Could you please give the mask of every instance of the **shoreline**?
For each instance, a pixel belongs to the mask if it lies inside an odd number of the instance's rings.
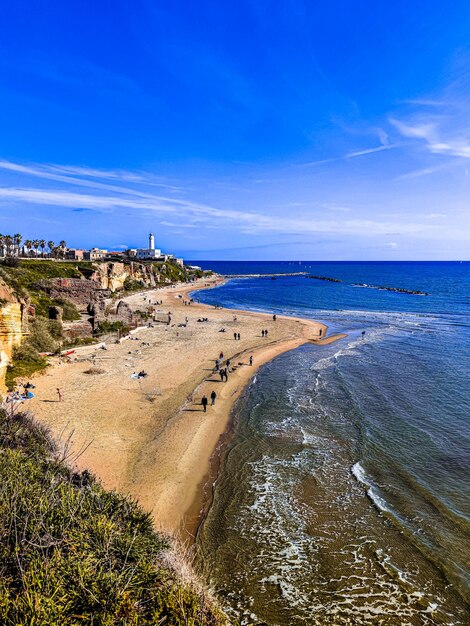
[[[151,512],[157,529],[193,541],[204,512],[208,481],[214,478],[214,464],[230,435],[233,407],[245,391],[259,367],[281,354],[306,343],[323,344],[342,338],[343,334],[317,339],[319,330],[326,334],[327,326],[311,320],[278,316],[275,322],[270,314],[214,307],[200,303],[186,304],[189,293],[221,285],[226,279],[218,277],[179,286],[166,287],[129,296],[124,299],[134,305],[154,300],[162,301],[161,309],[172,311],[174,322],[171,326],[141,329],[141,347],[130,340],[120,344],[110,344],[106,352],[102,352],[95,346],[88,346],[76,351],[75,361],[62,365],[57,358],[44,374],[34,378],[37,394],[28,406],[38,419],[50,427],[55,437],[64,440],[64,433],[71,432],[69,443],[77,470],[90,469],[104,485],[135,497],[145,509]],[[223,383],[213,376],[212,368],[219,351],[231,359],[235,369]],[[203,413],[199,399],[204,393],[208,398],[213,388],[217,393],[216,405]],[[129,382],[129,368],[148,371],[148,380]],[[86,361],[102,365],[103,373],[96,376],[88,375],[83,370]],[[60,403],[54,399],[57,386],[63,391],[64,401]],[[269,339],[261,338],[260,327],[269,328]],[[241,341],[234,341],[232,328],[241,333]],[[251,354],[255,359],[252,367],[246,362]],[[209,321],[198,324],[202,314]]]

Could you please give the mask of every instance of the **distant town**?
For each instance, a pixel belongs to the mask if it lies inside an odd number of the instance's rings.
[[[171,254],[166,254],[156,247],[154,234],[150,233],[148,239],[148,248],[130,248],[124,251],[111,251],[93,246],[90,250],[68,247],[64,239],[57,244],[53,241],[23,239],[22,234],[7,235],[0,234],[0,257],[17,257],[41,259],[50,259],[76,261],[99,261],[110,260],[119,261],[123,260],[156,261],[172,261],[183,267],[184,262],[182,258],[178,258]]]

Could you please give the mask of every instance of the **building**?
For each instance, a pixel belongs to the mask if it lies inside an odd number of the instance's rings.
[[[135,257],[140,260],[158,260],[161,256],[161,250],[155,248],[155,239],[153,233],[149,233],[149,247],[147,248],[137,249]]]
[[[107,250],[97,248],[93,248],[89,251],[85,252],[84,258],[87,260],[92,261],[96,261],[104,259],[107,256],[108,252]]]
[[[72,260],[83,261],[85,258],[86,253],[87,255],[87,251],[80,249],[67,249],[66,253],[65,254],[65,258],[68,260]]]

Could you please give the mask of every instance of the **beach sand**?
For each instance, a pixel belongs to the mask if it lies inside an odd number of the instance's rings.
[[[80,470],[87,468],[97,475],[104,486],[134,496],[145,509],[151,512],[157,528],[173,534],[194,532],[203,502],[203,488],[210,474],[211,460],[222,435],[228,428],[232,406],[260,366],[280,354],[310,341],[318,341],[320,329],[326,334],[326,327],[318,322],[278,316],[274,322],[271,315],[215,308],[196,303],[185,306],[190,291],[219,284],[220,277],[195,284],[164,288],[127,297],[126,301],[135,306],[162,300],[159,311],[172,314],[171,325],[159,324],[138,331],[129,339],[107,345],[107,351],[90,346],[77,349],[68,363],[52,357],[51,365],[43,375],[35,377],[36,395],[27,405],[33,414],[50,428],[54,437],[64,443],[69,461]],[[224,383],[213,372],[214,362],[221,350],[236,368]],[[217,393],[217,402],[204,413],[200,401],[204,394],[210,399],[212,389]],[[148,376],[140,380],[131,379],[131,373],[145,370]],[[319,341],[323,344],[345,336],[337,335]],[[94,366],[102,370],[99,374],[84,373]],[[241,333],[241,341],[234,340],[233,332]],[[261,329],[268,329],[268,337],[261,337]],[[61,389],[62,401],[58,401],[56,388]],[[208,317],[208,322],[196,322],[200,317]],[[188,317],[187,327],[179,327]],[[249,355],[253,356],[253,366],[249,365]]]

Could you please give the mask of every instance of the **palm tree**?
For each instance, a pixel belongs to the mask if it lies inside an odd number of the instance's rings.
[[[33,246],[35,250],[35,255],[37,258],[38,254],[38,250],[40,242],[40,241],[36,239],[34,240],[33,241]]]
[[[30,253],[33,246],[33,241],[29,239],[27,239],[24,243],[24,245],[27,251],[27,256],[30,256]]]
[[[4,235],[2,234],[0,234],[0,249],[1,253],[0,256],[4,256]]]
[[[6,256],[10,256],[11,254],[11,250],[13,242],[13,239],[11,235],[7,235],[3,238],[4,240],[4,244],[6,248]]]
[[[47,245],[50,251],[51,256],[54,256],[55,242],[51,240],[47,242]]]
[[[59,245],[62,249],[66,250],[66,242],[67,241],[63,240],[61,241],[60,241]]]
[[[46,241],[43,239],[39,241],[39,247],[40,247],[42,251],[41,255],[43,259],[44,257],[44,250],[46,246]]]
[[[20,252],[20,247],[22,240],[23,239],[21,234],[18,233],[13,236],[13,240],[15,248],[15,253],[18,257]]]

